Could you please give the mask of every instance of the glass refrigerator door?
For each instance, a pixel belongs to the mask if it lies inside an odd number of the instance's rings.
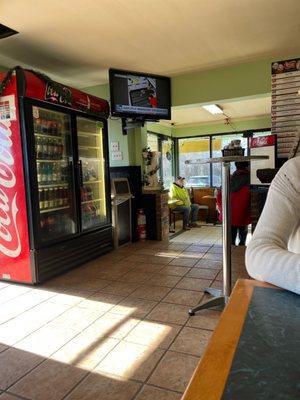
[[[61,237],[68,236],[76,232],[75,207],[73,201],[74,197],[73,176],[73,160],[70,130],[70,116],[66,114],[34,106],[32,109],[35,141],[36,157],[36,164],[39,200],[39,214],[40,218],[39,223],[39,240],[43,242],[55,240]]]
[[[103,150],[103,123],[85,118],[77,117],[78,149],[80,168],[81,166],[81,201],[82,229],[86,230],[95,228],[108,222],[108,218],[106,204],[105,179],[105,166]]]

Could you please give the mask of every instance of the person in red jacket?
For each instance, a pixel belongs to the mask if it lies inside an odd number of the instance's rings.
[[[236,245],[237,234],[239,238],[239,245],[245,245],[248,231],[248,226],[251,222],[250,192],[250,177],[249,162],[235,162],[236,170],[232,175],[230,180],[231,200],[231,223],[232,245]],[[221,191],[219,191],[217,197],[217,206],[219,210],[219,220],[222,221],[222,212],[221,214],[222,204]]]

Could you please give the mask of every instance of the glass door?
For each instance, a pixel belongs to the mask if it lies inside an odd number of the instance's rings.
[[[60,237],[67,236],[76,233],[76,224],[74,198],[73,173],[73,159],[70,130],[70,116],[66,114],[39,107],[33,106],[32,109],[35,142],[36,158],[36,165],[39,201],[39,241],[44,242],[55,240]]]
[[[81,117],[77,117],[78,151],[80,167],[81,183],[81,209],[82,229],[85,231],[107,223],[108,219],[106,203],[105,178],[105,164],[103,148],[103,122]]]

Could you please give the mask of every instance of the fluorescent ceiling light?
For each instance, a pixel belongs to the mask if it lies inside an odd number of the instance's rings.
[[[217,105],[213,104],[209,105],[206,105],[202,106],[203,108],[212,114],[223,114],[223,110]]]

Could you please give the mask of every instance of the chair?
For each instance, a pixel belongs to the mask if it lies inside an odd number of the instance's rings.
[[[169,209],[169,216],[170,228],[169,232],[171,233],[175,233],[175,227],[176,219],[176,215],[181,215],[183,216],[183,211],[181,211]],[[173,229],[171,229],[172,221],[173,223]],[[173,222],[172,220],[173,217]],[[183,219],[183,217],[181,218]]]
[[[206,212],[206,216],[205,220],[206,224],[208,220],[209,208],[207,205],[199,205],[199,211],[202,210],[204,210]]]

